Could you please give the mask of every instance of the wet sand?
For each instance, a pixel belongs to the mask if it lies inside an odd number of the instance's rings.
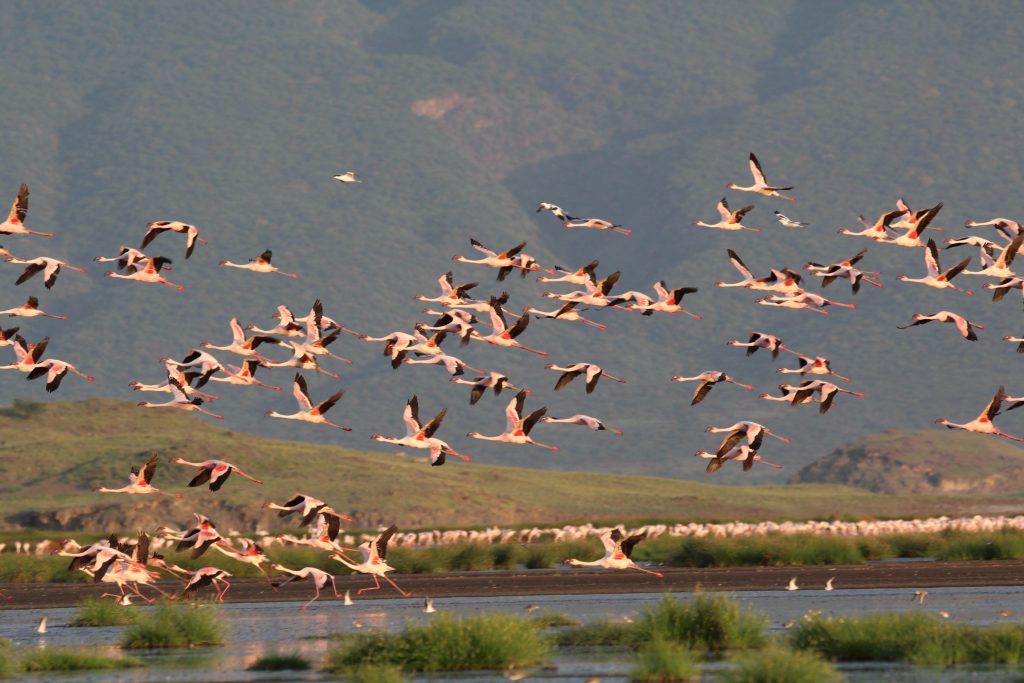
[[[663,568],[664,579],[633,571],[562,569],[457,572],[392,576],[401,587],[417,596],[451,597],[595,594],[610,593],[691,592],[700,586],[709,591],[749,591],[784,590],[791,577],[796,577],[800,588],[820,590],[829,577],[835,577],[833,584],[836,589],[909,588],[1024,585],[1024,561],[979,561],[945,562],[914,561],[845,565],[705,568]],[[19,583],[0,585],[0,592],[12,596],[12,600],[0,600],[0,609],[50,608],[75,606],[83,599],[109,590],[111,586],[79,583],[55,584]],[[226,602],[275,602],[308,599],[311,587],[296,581],[275,593],[264,579],[232,579]],[[343,575],[335,577],[339,592],[350,590],[354,599],[358,589],[373,585],[372,577],[361,575]],[[364,597],[398,597],[393,588],[381,580],[382,590],[364,593]],[[162,581],[157,584],[167,592],[180,590],[181,584],[174,581]],[[143,593],[154,593],[143,587]]]

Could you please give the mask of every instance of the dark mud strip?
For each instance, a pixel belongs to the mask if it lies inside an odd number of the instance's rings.
[[[1024,585],[1024,561],[966,561],[962,562],[914,562],[824,566],[746,567],[695,569],[691,568],[666,568],[662,579],[637,572],[569,569],[459,572],[433,574],[393,575],[398,584],[416,596],[448,597],[497,595],[511,596],[618,593],[691,592],[699,586],[709,591],[784,590],[791,577],[796,577],[801,589],[820,590],[828,578],[833,577],[835,589],[880,588],[907,588]],[[91,584],[40,584],[0,584],[0,592],[12,596],[12,600],[0,600],[0,610],[65,607],[74,606],[86,597],[99,595],[110,587]],[[312,593],[312,585],[294,582],[275,593],[263,579],[236,579],[227,595],[227,602],[265,602],[307,600]],[[346,574],[336,579],[339,592],[350,590],[354,600],[358,589],[372,586],[372,577]],[[390,598],[398,596],[383,580],[381,590],[364,593],[365,598]],[[163,581],[158,584],[166,591],[180,590],[181,585],[171,581]],[[329,597],[329,586],[323,596]],[[143,593],[153,594],[144,587]]]

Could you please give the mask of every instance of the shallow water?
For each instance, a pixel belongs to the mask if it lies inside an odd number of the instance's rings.
[[[145,661],[148,669],[88,674],[25,674],[10,680],[41,681],[117,681],[139,683],[154,681],[299,681],[330,680],[330,676],[319,672],[249,672],[244,669],[264,654],[298,652],[318,664],[330,645],[328,634],[373,629],[398,629],[407,622],[424,622],[432,617],[423,613],[421,599],[359,599],[349,608],[334,598],[320,600],[304,613],[297,610],[303,602],[227,604],[220,607],[229,628],[226,647],[131,653]],[[736,593],[736,599],[768,615],[770,630],[781,632],[785,623],[798,619],[812,608],[826,615],[847,615],[883,611],[948,611],[951,620],[980,625],[1024,619],[1024,587],[929,588],[926,604],[920,606],[913,598],[913,589],[764,591]],[[661,600],[662,593],[649,594],[447,598],[435,600],[435,609],[466,614],[497,611],[523,613],[528,605],[538,605],[537,615],[546,611],[564,613],[580,621],[599,618],[618,619],[636,616],[643,608]],[[6,610],[0,622],[0,635],[24,647],[116,646],[125,627],[70,628],[66,626],[76,609]],[[901,683],[924,680],[948,683],[963,681],[990,683],[1014,678],[1016,669],[941,669],[862,664],[842,667],[850,681]],[[626,680],[630,665],[625,654],[612,651],[577,650],[559,653],[549,664],[557,669],[533,671],[529,677],[564,681],[583,681],[595,675],[606,681]],[[457,680],[466,682],[506,680],[498,673],[444,674],[413,679],[421,681]],[[48,615],[49,633],[36,635],[35,628],[42,614]],[[721,666],[710,665],[705,680],[712,680]],[[1009,610],[1010,617],[999,616],[1000,610]]]

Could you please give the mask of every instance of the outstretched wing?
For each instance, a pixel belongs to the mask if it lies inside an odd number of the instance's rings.
[[[756,184],[761,185],[767,185],[766,180],[759,161],[753,152],[749,154],[749,166]]]
[[[753,274],[736,253],[731,249],[727,249],[727,253],[734,268],[738,270],[746,279],[753,279]]]
[[[627,558],[631,558],[631,553],[636,545],[647,537],[647,532],[645,531],[639,534],[635,534],[628,537],[621,541],[620,546],[622,552]]]
[[[14,222],[14,218],[18,222],[23,222],[26,218],[28,207],[29,190],[26,183],[21,183],[18,194],[12,204],[7,220]]]
[[[293,396],[303,411],[308,411],[312,409],[312,405],[309,396],[307,383],[304,377],[300,373],[296,372],[293,384]]]
[[[535,424],[548,412],[545,406],[534,411],[523,420],[521,428],[524,434],[528,435]]]
[[[430,439],[440,426],[446,414],[447,408],[443,409],[421,429],[424,436]]]
[[[393,524],[380,534],[374,542],[374,546],[376,550],[377,556],[384,561],[386,558],[388,542],[394,535],[397,531],[397,526]]]
[[[157,466],[158,456],[154,453],[150,455],[148,460],[141,470],[141,475],[144,481],[150,484],[152,484]]]

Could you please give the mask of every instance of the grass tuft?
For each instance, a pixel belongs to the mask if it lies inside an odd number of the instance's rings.
[[[754,653],[749,653],[737,659],[734,667],[725,673],[721,679],[722,683],[831,683],[845,679],[830,662],[824,660],[818,653],[807,651],[796,651],[776,646],[772,646]]]
[[[637,642],[637,632],[635,625],[619,621],[612,621],[605,619],[588,622],[568,629],[556,635],[556,644],[561,647],[583,647],[634,646]]]
[[[815,651],[829,659],[841,661],[900,661],[915,664],[949,665],[968,664],[1014,664],[1024,662],[1024,625],[1009,624],[981,627],[951,623],[929,614],[898,614],[884,613],[854,617],[818,618],[801,622],[791,633],[792,644],[795,648]]]
[[[328,671],[343,672],[362,664],[391,664],[410,671],[448,671],[494,669],[532,665],[543,659],[549,651],[549,644],[532,622],[522,617],[500,614],[460,617],[441,613],[427,625],[408,625],[402,632],[395,634],[368,634],[349,639],[329,654]]]
[[[311,668],[311,663],[306,659],[296,652],[283,654],[279,653],[268,654],[260,658],[249,667],[248,670],[257,671],[276,671],[299,670],[307,670]]]
[[[65,671],[108,670],[115,669],[130,668],[142,666],[142,662],[135,658],[131,658],[102,655],[83,649],[75,648],[48,648],[28,651],[21,659],[21,665],[24,670],[30,672],[53,671]]]
[[[631,681],[646,681],[663,682],[696,680],[700,672],[699,658],[692,650],[679,644],[666,641],[659,638],[652,641],[641,648],[637,656],[635,665],[630,674]]]
[[[0,678],[8,676],[13,672],[14,666],[13,658],[11,650],[11,641],[4,638],[0,638]]]
[[[218,611],[213,607],[198,605],[183,606],[165,602],[159,605],[155,611],[127,630],[124,636],[122,647],[129,649],[154,648],[172,648],[197,646],[220,645],[224,642],[224,630]]]
[[[88,598],[81,603],[77,613],[68,625],[74,627],[94,627],[127,625],[137,623],[140,614],[129,607],[121,606],[114,601],[97,598]]]
[[[394,665],[364,664],[344,669],[346,683],[404,683],[407,679],[400,667]]]
[[[689,647],[713,651],[736,649],[750,649],[762,647],[766,642],[765,628],[766,620],[764,616],[742,606],[736,601],[724,595],[711,595],[699,591],[691,601],[682,601],[666,595],[656,606],[647,609],[636,625],[640,636],[640,642],[650,642],[658,639],[685,644]]]
[[[545,612],[531,617],[531,622],[537,627],[543,629],[548,628],[574,626],[578,626],[579,622],[562,613],[554,612]]]

